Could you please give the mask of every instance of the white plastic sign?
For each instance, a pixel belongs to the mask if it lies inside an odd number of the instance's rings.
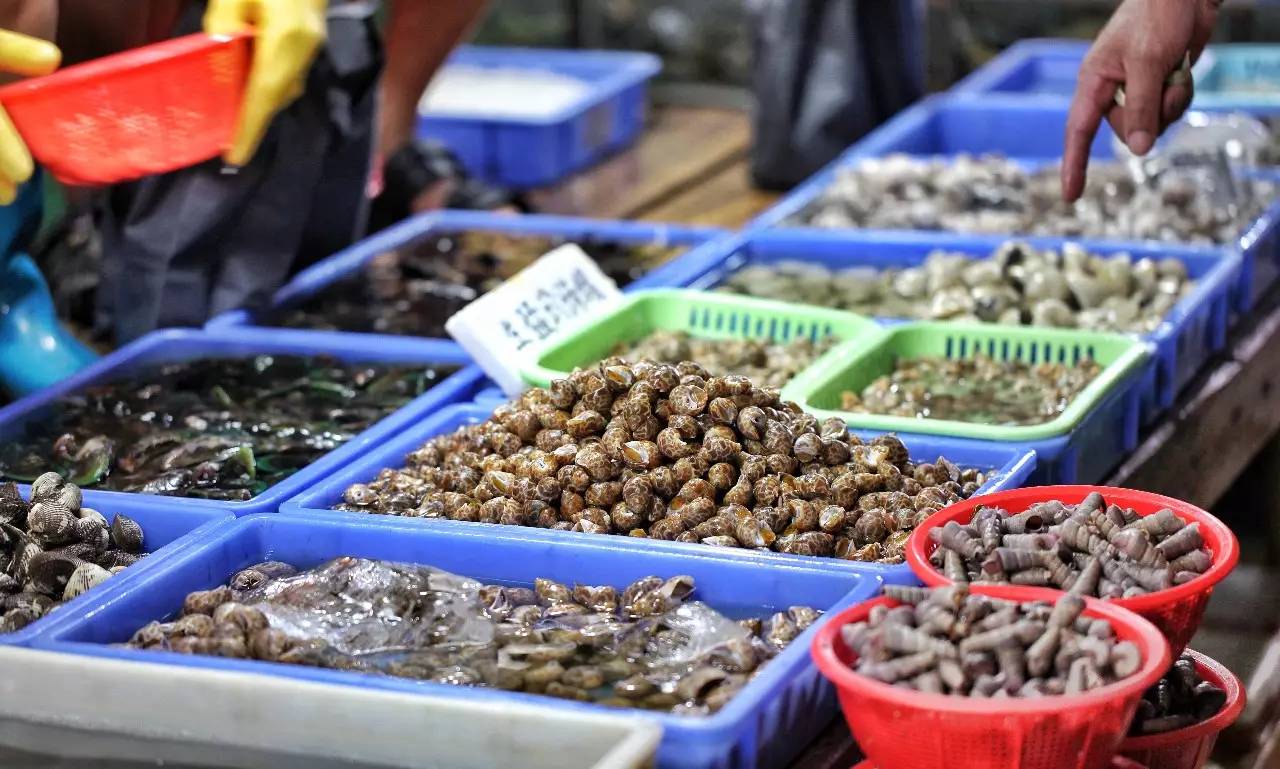
[[[520,376],[521,366],[535,359],[544,341],[566,324],[620,302],[623,296],[617,286],[578,245],[566,244],[549,252],[504,283],[468,305],[447,321],[446,330],[511,397],[526,388]]]

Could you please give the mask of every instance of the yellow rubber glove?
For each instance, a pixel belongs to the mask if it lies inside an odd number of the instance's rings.
[[[27,76],[45,75],[53,71],[60,65],[60,50],[53,44],[40,39],[5,30],[0,30],[0,71]],[[15,199],[17,186],[29,179],[34,171],[33,160],[24,142],[5,111],[0,107],[0,205],[7,205]]]
[[[224,35],[237,33],[249,28],[255,33],[253,59],[233,144],[223,156],[227,163],[243,166],[254,154],[272,118],[302,93],[307,73],[316,52],[325,37],[327,0],[210,0],[204,19],[204,29],[207,34]]]

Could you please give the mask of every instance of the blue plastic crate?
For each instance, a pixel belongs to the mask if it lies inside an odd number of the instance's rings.
[[[55,386],[0,408],[0,436],[15,436],[28,424],[46,418],[55,402],[86,387],[123,378],[140,369],[163,363],[212,358],[240,358],[267,353],[309,356],[323,355],[346,361],[411,364],[443,364],[466,366],[470,360],[455,344],[429,344],[421,340],[373,344],[344,334],[274,329],[232,329],[204,331],[174,330],[154,332],[116,351]],[[84,492],[85,505],[107,512],[128,504],[133,509],[148,507],[166,510],[186,507],[245,515],[276,510],[280,504],[367,450],[404,430],[444,405],[471,400],[483,377],[478,368],[469,365],[450,376],[343,445],[250,500],[234,502],[163,496],[90,489]]]
[[[477,423],[487,419],[496,403],[456,406],[443,410],[333,474],[325,480],[286,502],[281,509],[282,513],[317,513],[343,517],[361,517],[365,515],[330,510],[333,505],[341,502],[344,490],[352,484],[371,480],[381,469],[403,467],[406,456],[434,436],[450,432],[464,425]],[[920,461],[931,461],[942,455],[962,466],[975,466],[994,471],[978,493],[987,493],[1026,486],[1037,465],[1037,458],[1033,453],[1020,446],[934,436],[902,436],[913,457]],[[761,552],[744,549],[715,549],[732,559],[770,567],[784,568],[797,564],[818,566],[825,569],[876,575],[890,583],[917,584],[907,564],[890,566],[835,559]],[[584,538],[626,541],[629,550],[652,550],[692,556],[706,552],[708,545],[641,538],[637,539],[521,527],[521,532],[573,543]],[[445,520],[409,519],[417,524],[459,531],[476,532],[478,536],[506,528],[499,525]]]
[[[509,397],[496,385],[489,385],[480,390],[473,399],[473,403],[490,405],[494,407],[499,404],[508,401]]]
[[[1055,162],[1062,156],[1068,105],[1012,96],[991,95],[980,100],[957,98],[949,94],[940,94],[921,101],[900,113],[853,145],[842,156],[845,160],[899,153],[922,156],[997,153],[1020,160]],[[1091,145],[1090,156],[1096,160],[1113,160],[1113,132],[1104,121]]]
[[[620,588],[642,576],[688,574],[696,580],[698,597],[736,617],[773,613],[790,605],[808,604],[829,612],[869,599],[880,590],[880,580],[870,575],[791,563],[784,568],[763,569],[710,548],[687,552],[640,549],[621,537],[558,538],[491,527],[482,529],[420,526],[408,521],[373,517],[280,515],[248,517],[224,525],[198,545],[156,559],[149,569],[121,577],[36,637],[35,648],[121,660],[284,677],[326,684],[445,696],[465,700],[522,702],[586,713],[620,711],[555,698],[265,662],[180,655],[106,646],[123,641],[148,621],[174,616],[188,592],[220,585],[241,568],[269,558],[309,567],[343,555],[427,564],[487,582],[530,585],[537,576],[570,583],[610,584]],[[702,719],[637,711],[664,727],[657,765],[664,767],[784,767],[837,713],[834,692],[810,661],[808,647],[821,619],[768,664],[721,712]]]
[[[122,575],[147,568],[167,553],[179,552],[191,545],[200,542],[215,530],[220,523],[232,520],[231,513],[214,509],[186,507],[174,505],[169,507],[133,504],[128,498],[100,506],[91,502],[90,494],[85,492],[84,506],[98,510],[109,521],[114,521],[117,515],[124,515],[138,522],[144,532],[143,551],[150,555],[103,585],[122,579]],[[58,607],[53,614],[47,615],[16,632],[0,635],[0,644],[26,646],[58,617],[79,615],[104,587],[99,586]],[[30,485],[20,484],[19,489],[24,499],[30,499]]]
[[[205,326],[209,329],[250,326],[268,328],[260,325],[267,314],[297,305],[324,291],[335,282],[360,274],[379,254],[444,234],[471,231],[497,232],[509,235],[563,239],[569,241],[591,238],[629,244],[653,244],[694,247],[715,239],[724,233],[718,229],[643,222],[596,220],[584,218],[540,215],[512,216],[485,212],[442,211],[421,214],[403,221],[308,267],[275,292],[266,309],[261,311],[233,310],[211,319]],[[335,332],[372,343],[403,344],[424,339],[400,335]],[[626,291],[639,287],[663,285],[664,265],[629,285]],[[450,340],[426,340],[436,345],[444,343],[457,346]]]
[[[898,153],[920,156],[946,156],[961,153],[1001,153],[1030,167],[1057,162],[1062,150],[1067,104],[1048,105],[1040,101],[994,96],[978,100],[937,97],[917,104],[874,131],[750,223],[747,229],[813,230],[790,222],[832,184],[841,168],[869,158]],[[1243,255],[1244,266],[1233,292],[1233,304],[1240,313],[1247,312],[1280,276],[1280,199],[1274,200],[1234,243],[1217,246],[1223,250],[1235,249]],[[1092,147],[1091,158],[1101,161],[1113,159],[1110,129],[1104,125]],[[1278,178],[1273,170],[1248,171],[1248,175],[1271,180]],[[1115,245],[1135,249],[1151,243],[1107,240]]]
[[[1243,111],[1262,116],[1280,115],[1280,45],[1268,44],[1222,44],[1208,47],[1196,68],[1194,108]]]
[[[647,82],[661,70],[661,59],[649,53],[615,51],[536,49],[463,46],[446,63],[485,68],[516,69],[556,73],[582,80],[588,87],[580,98],[557,113],[540,117],[418,115],[417,132],[420,137],[438,139],[452,148],[472,175],[509,187],[524,188],[550,184],[632,143],[643,128],[647,110]]]
[[[1145,337],[1157,347],[1157,389],[1143,393],[1143,424],[1150,423],[1173,404],[1175,397],[1209,359],[1225,348],[1232,292],[1239,283],[1243,265],[1240,255],[1230,251],[1159,244],[1119,245],[1112,242],[1055,238],[1025,238],[1033,247],[1060,249],[1066,242],[1076,242],[1091,252],[1107,255],[1125,252],[1137,257],[1173,257],[1182,261],[1197,284],[1191,295],[1179,301],[1160,328]],[[696,259],[686,259],[680,278],[684,287],[708,290],[720,285],[731,274],[749,265],[793,261],[810,262],[835,270],[854,267],[901,268],[920,265],[931,251],[944,250],[978,257],[987,256],[1008,239],[1000,236],[970,236],[928,232],[906,233],[873,233],[865,231],[756,230],[739,240],[718,242],[715,249],[700,249]],[[887,323],[902,319],[881,318]]]
[[[949,92],[958,96],[1017,95],[1047,103],[1068,101],[1074,93],[1080,66],[1089,47],[1089,41],[1061,39],[1020,40],[951,88]],[[1280,115],[1280,46],[1269,44],[1219,44],[1208,47],[1194,67],[1195,91],[1193,109],[1213,111],[1242,111],[1261,116]]]
[[[951,87],[950,93],[983,95],[994,93],[1009,93],[1038,97],[1069,99],[1073,94],[1077,83],[1079,67],[1090,45],[1089,41],[1057,39],[1020,40]]]

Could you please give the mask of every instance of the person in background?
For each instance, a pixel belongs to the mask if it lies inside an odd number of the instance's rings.
[[[1095,40],[1082,63],[1067,122],[1061,176],[1062,196],[1068,203],[1079,198],[1084,191],[1090,147],[1104,116],[1134,154],[1145,155],[1165,128],[1178,120],[1190,105],[1194,91],[1188,68],[1200,56],[1212,33],[1223,0],[1124,0]]]
[[[295,270],[344,247],[362,235],[369,213],[367,193],[371,176],[395,176],[415,160],[435,164],[414,177],[424,192],[436,195],[421,207],[500,205],[500,195],[481,201],[459,199],[450,185],[461,185],[462,171],[442,149],[424,159],[413,141],[417,103],[429,79],[483,11],[484,3],[473,0],[387,0],[384,42],[375,25],[378,3],[356,0],[211,0],[203,14],[199,2],[186,2],[175,28],[178,34],[201,28],[217,34],[252,25],[268,46],[256,48],[240,131],[225,161],[239,169],[233,173],[217,162],[112,188],[103,220],[103,271],[96,328],[123,343],[159,327],[197,325],[229,308],[261,306]]]
[[[171,173],[113,186],[104,192],[100,221],[103,263],[95,310],[95,335],[123,344],[156,328],[197,325],[227,309],[262,304],[299,267],[340,249],[362,235],[369,213],[367,192],[385,187],[396,194],[380,196],[385,220],[433,207],[502,207],[509,198],[472,180],[445,149],[413,140],[417,103],[431,76],[483,13],[484,0],[387,0],[384,41],[376,26],[379,3],[366,0],[152,0],[120,4],[89,0],[0,0],[0,27],[59,42],[70,64],[195,31],[224,34],[249,28],[256,34],[253,59],[234,140],[223,158]],[[4,167],[6,147],[23,147],[16,135],[0,137],[0,196],[5,176],[30,176],[29,166]]]

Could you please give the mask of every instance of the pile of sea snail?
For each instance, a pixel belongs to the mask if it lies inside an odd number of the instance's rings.
[[[619,344],[613,354],[629,360],[647,360],[660,363],[676,364],[686,360],[696,360],[715,376],[737,375],[746,377],[758,385],[781,388],[835,344],[836,339],[830,336],[815,342],[803,336],[783,343],[765,339],[708,339],[693,337],[684,332],[659,330],[632,344]]]
[[[938,320],[958,320],[1138,333],[1155,332],[1170,310],[1194,288],[1184,263],[1177,259],[1132,258],[1129,254],[1096,255],[1075,244],[1066,244],[1060,250],[1040,249],[1009,240],[985,258],[972,258],[964,254],[938,250],[931,252],[919,267],[881,269],[857,267],[834,271],[819,264],[791,261],[747,266],[727,278],[720,291],[834,308],[872,316]]]
[[[953,521],[929,531],[930,539],[939,545],[930,557],[948,579],[958,582],[1005,582],[1022,585],[1051,586],[1077,594],[1105,598],[1128,598],[1162,590],[1197,579],[1214,562],[1195,522],[1188,524],[1167,508],[1146,516],[1113,504],[1108,505],[1101,493],[1093,492],[1077,505],[1068,505],[1056,500],[1037,503],[1016,515],[999,508],[980,506],[969,525]]]
[[[1238,200],[1224,200],[1206,193],[1192,174],[1169,173],[1139,185],[1125,166],[1117,163],[1091,164],[1083,199],[1070,204],[1062,202],[1058,169],[1054,165],[1031,171],[1001,156],[961,156],[944,159],[921,159],[895,154],[840,169],[831,185],[796,218],[802,223],[815,227],[938,230],[972,233],[1045,235],[1163,241],[1175,243],[1220,244],[1235,241],[1275,196],[1275,183],[1256,179],[1237,179]]]
[[[1145,692],[1139,704],[1129,734],[1136,736],[1162,733],[1188,727],[1210,718],[1218,713],[1226,703],[1227,696],[1224,690],[1212,683],[1201,678],[1196,670],[1194,657],[1184,653],[1173,665],[1170,671]]]
[[[611,586],[567,585],[539,577],[532,588],[488,585],[430,568],[342,557],[303,573],[282,562],[259,563],[234,575],[228,585],[188,594],[178,619],[150,623],[134,633],[128,647],[251,659],[384,674],[459,685],[486,686],[617,706],[699,715],[718,711],[775,656],[821,615],[810,607],[794,606],[763,619],[731,620],[701,602],[689,600],[696,587],[691,576],[645,577],[619,590]]]
[[[874,607],[867,620],[841,627],[841,639],[858,657],[853,670],[876,680],[926,693],[985,698],[1019,697],[1025,698],[1084,693],[1135,674],[1142,666],[1141,649],[1131,641],[1118,641],[1108,620],[1084,616],[1085,599],[1065,593],[1052,604],[1045,601],[1017,602],[968,593],[966,585],[932,589],[886,585],[884,593],[902,605]]]
[[[407,456],[405,468],[384,470],[371,483],[349,486],[339,510],[519,525],[606,534],[611,533],[867,561],[900,562],[908,533],[934,511],[975,493],[985,478],[977,469],[961,469],[943,457],[932,463],[912,463],[902,441],[888,434],[864,443],[838,419],[818,420],[779,398],[777,390],[757,387],[741,376],[713,376],[697,363],[659,364],[608,359],[499,407],[489,420],[432,439]]]
[[[952,359],[937,357],[901,358],[894,361],[893,371],[870,382],[858,393],[846,391],[841,394],[841,409],[850,412],[949,420],[1004,426],[1031,425],[1052,421],[1064,412],[1071,402],[1102,370],[1091,358],[1072,365],[1057,363],[1028,364],[1018,360],[998,360],[982,355],[971,358]]]
[[[0,484],[0,626],[0,632],[11,632],[22,628],[44,615],[61,603],[90,589],[138,560],[143,546],[143,531],[136,521],[119,514],[109,523],[104,515],[81,504],[81,489],[64,481],[57,473],[46,473],[36,478],[31,487],[31,503],[22,499],[14,483]]]

